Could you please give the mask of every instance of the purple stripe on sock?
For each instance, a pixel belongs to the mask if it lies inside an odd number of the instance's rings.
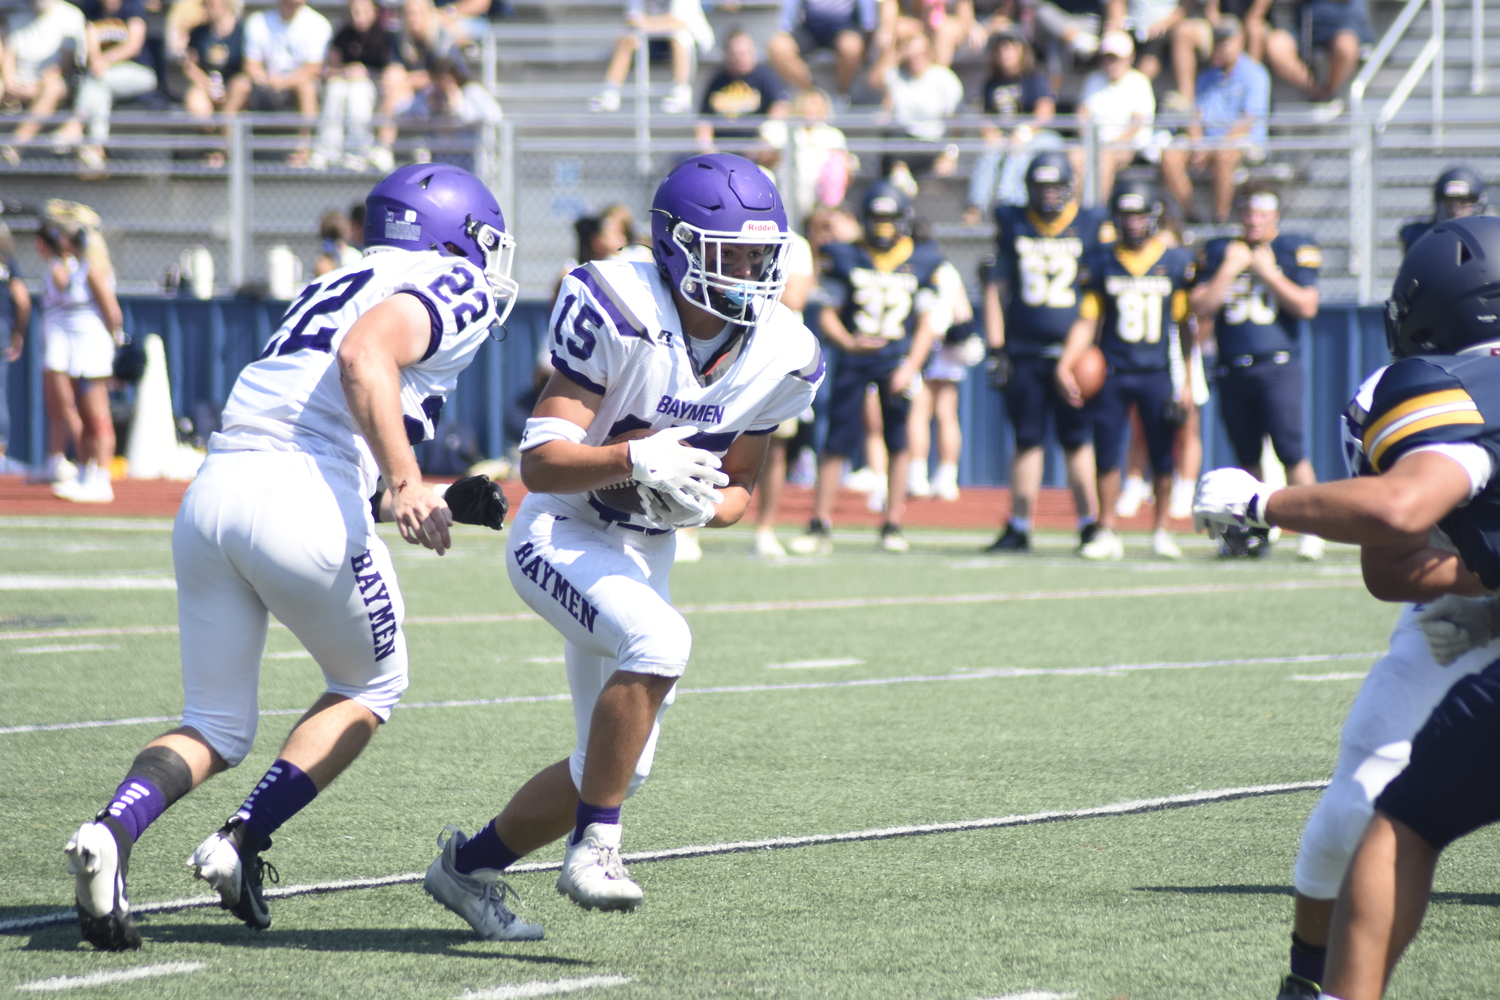
[[[159,789],[146,778],[132,777],[125,780],[117,789],[113,799],[106,811],[121,822],[133,841],[137,840],[142,832],[165,811],[167,803]]]
[[[468,875],[479,869],[488,869],[503,871],[521,857],[504,844],[491,822],[455,851],[455,866],[460,873]]]
[[[236,813],[253,833],[264,840],[317,796],[318,790],[314,782],[297,766],[279,758],[270,768]]]
[[[580,798],[577,809],[575,830],[570,843],[578,843],[582,839],[586,827],[595,823],[616,824],[620,822],[621,806],[601,807],[589,805]]]

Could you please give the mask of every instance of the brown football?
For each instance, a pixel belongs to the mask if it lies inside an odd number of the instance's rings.
[[[631,477],[616,483],[597,488],[592,491],[594,497],[607,506],[622,513],[631,514],[641,514],[643,509],[635,478]],[[607,446],[651,436],[656,430],[649,428],[637,428],[610,437],[604,444]]]
[[[1073,376],[1079,388],[1082,398],[1086,401],[1094,397],[1103,387],[1107,374],[1107,362],[1101,349],[1097,346],[1092,346],[1075,361],[1072,371]]]

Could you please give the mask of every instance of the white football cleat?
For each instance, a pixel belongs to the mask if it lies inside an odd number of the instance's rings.
[[[469,839],[454,825],[448,824],[437,838],[442,852],[429,868],[424,881],[424,889],[438,902],[464,919],[482,940],[497,941],[541,940],[544,936],[542,925],[523,922],[504,904],[507,893],[520,900],[509,884],[500,879],[498,870],[478,869],[470,874],[462,874],[456,868],[456,853]]]
[[[84,939],[100,950],[115,951],[139,949],[143,940],[131,917],[125,884],[125,862],[113,833],[101,822],[84,823],[64,848],[70,874],[75,875],[75,895],[80,927]]]
[[[1163,529],[1154,531],[1151,542],[1151,550],[1154,555],[1161,558],[1173,560],[1181,559],[1183,554],[1180,548],[1175,542],[1169,532]]]
[[[644,894],[641,887],[630,878],[619,853],[622,831],[620,824],[595,823],[585,827],[583,839],[568,846],[556,887],[558,892],[568,896],[585,909],[632,911],[642,903]]]
[[[48,455],[44,463],[28,481],[35,483],[57,483],[77,479],[79,472],[78,467],[61,454],[54,453]]]
[[[703,555],[696,528],[685,528],[676,530],[676,547],[674,561],[680,563],[688,563],[702,561]]]
[[[1134,517],[1148,496],[1148,487],[1142,478],[1130,476],[1125,479],[1115,505],[1115,515],[1122,517]]]
[[[1302,534],[1298,545],[1297,558],[1306,561],[1319,561],[1324,557],[1325,544],[1323,539],[1319,536],[1308,534]]]
[[[1192,517],[1192,502],[1196,484],[1192,481],[1175,478],[1173,484],[1170,496],[1169,515],[1172,519],[1187,519]]]
[[[761,528],[756,531],[755,538],[752,548],[753,554],[761,558],[770,559],[781,559],[786,557],[786,551],[774,534],[774,530],[767,528]]]
[[[264,897],[263,881],[268,873],[274,883],[280,880],[275,868],[260,858],[260,852],[272,846],[268,839],[255,850],[242,850],[240,844],[252,836],[239,817],[232,817],[229,823],[203,841],[186,862],[196,877],[205,881],[220,895],[221,908],[228,910],[253,929],[262,930],[271,926],[271,916]]]
[[[1124,554],[1123,543],[1119,535],[1111,530],[1100,528],[1092,539],[1080,547],[1079,554],[1084,559],[1098,561],[1123,559]]]

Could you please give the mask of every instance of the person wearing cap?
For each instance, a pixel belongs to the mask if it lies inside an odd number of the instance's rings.
[[[1259,159],[1266,143],[1270,95],[1270,77],[1268,71],[1244,52],[1244,31],[1239,18],[1226,13],[1214,28],[1213,62],[1197,79],[1194,121],[1185,132],[1194,149],[1174,147],[1163,152],[1161,166],[1164,180],[1185,219],[1197,219],[1188,170],[1211,171],[1215,222],[1225,223],[1231,214],[1234,190],[1233,176],[1244,158]]]
[[[1236,465],[1260,479],[1263,442],[1267,436],[1291,486],[1316,484],[1314,469],[1306,456],[1303,395],[1304,373],[1298,350],[1300,324],[1317,316],[1319,305],[1318,271],[1321,266],[1321,250],[1310,238],[1280,233],[1279,195],[1262,185],[1242,189],[1239,202],[1241,236],[1209,239],[1198,254],[1198,284],[1190,294],[1190,305],[1199,318],[1200,338],[1212,328],[1218,340],[1217,384],[1222,419],[1236,457]],[[1221,539],[1221,556],[1253,556],[1267,553],[1271,544],[1267,529],[1229,529]],[[1297,556],[1311,561],[1322,558],[1322,539],[1303,534]]]
[[[1486,184],[1477,172],[1466,166],[1460,165],[1447,169],[1436,181],[1433,188],[1434,210],[1431,218],[1412,222],[1403,226],[1398,233],[1404,255],[1433,226],[1452,219],[1482,214],[1486,205]]]
[[[1265,42],[1268,31],[1266,20],[1271,7],[1271,0],[1206,0],[1201,6],[1200,15],[1183,20],[1172,31],[1171,56],[1176,91],[1167,92],[1162,101],[1164,108],[1179,112],[1190,112],[1195,106],[1197,76],[1200,64],[1208,64],[1212,59],[1214,44],[1214,28],[1224,16],[1232,14],[1240,19],[1244,37],[1244,51],[1254,60],[1265,65]]]
[[[1132,161],[1137,153],[1150,145],[1151,125],[1155,115],[1155,97],[1151,82],[1132,65],[1135,48],[1129,32],[1109,29],[1102,37],[1100,44],[1101,69],[1086,77],[1077,112],[1079,120],[1097,126],[1098,154],[1098,174],[1096,190],[1102,193],[1112,190],[1114,174]],[[1084,173],[1083,149],[1074,150],[1076,173]]]
[[[1186,21],[1193,5],[1193,0],[1107,0],[1105,22],[1108,27],[1124,29],[1133,36],[1136,47],[1135,65],[1148,79],[1155,80],[1170,57],[1172,34],[1178,25]]]

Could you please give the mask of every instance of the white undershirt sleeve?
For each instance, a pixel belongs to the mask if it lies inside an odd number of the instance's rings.
[[[1461,465],[1470,478],[1471,490],[1465,502],[1474,498],[1487,486],[1494,474],[1494,462],[1489,452],[1481,446],[1473,443],[1435,443],[1414,448],[1401,458],[1424,452],[1433,452],[1446,456]]]
[[[566,440],[575,443],[582,443],[587,433],[586,429],[567,419],[556,417],[532,417],[527,420],[519,448],[520,452],[526,452],[552,440]]]

